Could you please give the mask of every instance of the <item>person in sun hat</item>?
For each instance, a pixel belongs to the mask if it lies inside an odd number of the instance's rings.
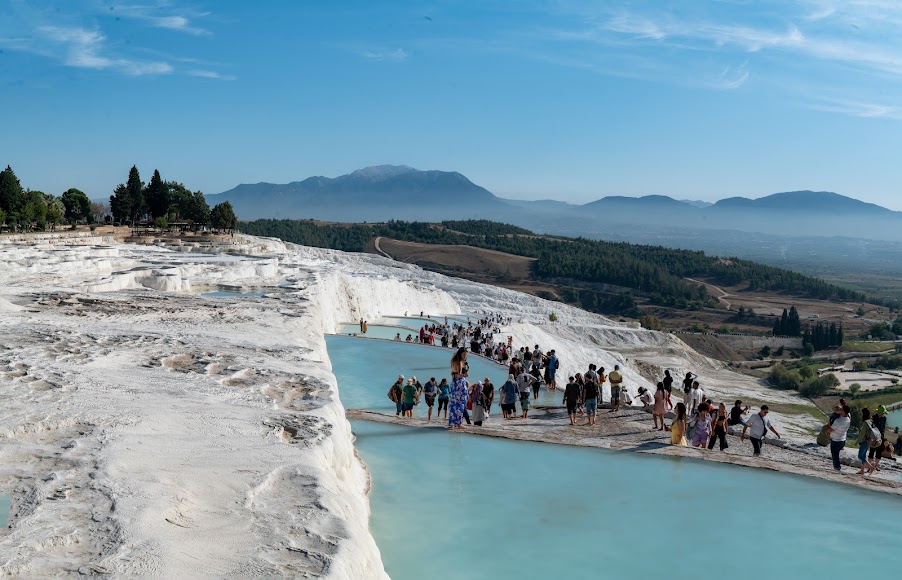
[[[874,466],[874,467],[878,472],[880,470],[879,466],[883,447],[882,443],[885,442],[885,433],[887,422],[887,410],[885,405],[880,404],[875,410],[872,419],[873,426],[880,432],[881,442],[881,446],[869,449],[868,458]]]

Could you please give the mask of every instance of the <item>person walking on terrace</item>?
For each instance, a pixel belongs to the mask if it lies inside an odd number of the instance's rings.
[[[587,417],[587,425],[591,426],[596,424],[598,398],[600,394],[600,389],[595,379],[590,377],[585,383],[583,389],[583,403]]]
[[[885,434],[887,423],[887,419],[886,415],[887,411],[885,405],[879,405],[874,412],[872,419],[873,425],[880,434],[880,445],[876,447],[872,447],[869,452],[868,457],[876,470],[880,471],[880,463],[882,455],[883,443],[886,441]]]
[[[398,378],[394,384],[392,384],[387,394],[388,398],[396,404],[396,416],[400,416],[403,410],[403,388],[405,376],[399,374]]]
[[[450,386],[445,378],[443,378],[438,386],[439,393],[437,398],[438,402],[438,408],[436,412],[436,416],[438,419],[444,409],[444,414],[443,418],[447,419],[448,407],[450,396]]]
[[[767,418],[769,411],[768,405],[762,405],[759,413],[754,414],[748,419],[740,437],[741,442],[745,440],[747,430],[749,433],[749,437],[752,443],[754,456],[759,456],[762,448],[767,430],[770,429],[778,439],[782,438]]]
[[[728,420],[726,408],[724,404],[720,403],[717,413],[713,421],[713,430],[708,445],[709,450],[713,449],[716,441],[719,440],[720,444],[720,450],[723,451],[729,447],[726,439]]]
[[[680,402],[676,404],[675,417],[670,428],[671,434],[671,444],[675,445],[684,446],[688,445],[685,435],[687,428],[687,419],[685,403]]]
[[[654,401],[652,410],[654,425],[654,430],[664,431],[665,427],[664,420],[666,397],[665,387],[663,382],[659,382],[657,385],[657,389],[654,395]]]
[[[840,452],[845,446],[847,434],[851,424],[850,414],[852,409],[847,405],[843,405],[840,410],[840,416],[835,419],[827,428],[827,432],[830,437],[830,448],[834,471],[841,472]]]
[[[574,377],[569,377],[568,382],[565,388],[562,403],[566,405],[566,407],[571,426],[576,425],[577,412],[577,408],[580,398],[580,387]]]
[[[868,454],[869,449],[875,447],[882,446],[882,439],[872,420],[870,410],[864,407],[861,411],[861,421],[858,436],[855,442],[859,445],[858,457],[861,463],[858,475],[865,475],[865,468],[868,468],[868,474],[873,473],[876,468],[873,463],[869,461]]]
[[[450,393],[449,409],[448,413],[449,428],[454,429],[463,429],[462,425],[466,411],[466,407],[468,395],[467,380],[469,367],[466,361],[467,357],[467,349],[464,347],[459,347],[451,360],[451,366],[452,382]]]
[[[611,389],[611,408],[609,412],[614,412],[619,410],[620,408],[621,386],[623,381],[623,376],[619,369],[619,365],[615,365],[614,369],[607,377],[611,384],[610,391]]]
[[[417,388],[413,378],[407,380],[407,384],[403,388],[403,394],[402,415],[408,418],[412,418],[413,413],[413,409],[417,395]]]

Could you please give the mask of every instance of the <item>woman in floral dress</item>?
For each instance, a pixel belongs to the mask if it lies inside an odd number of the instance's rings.
[[[469,367],[466,361],[467,355],[467,348],[461,347],[457,351],[451,360],[451,368],[452,382],[448,412],[449,429],[463,429],[462,424],[464,417],[468,395],[467,380]]]

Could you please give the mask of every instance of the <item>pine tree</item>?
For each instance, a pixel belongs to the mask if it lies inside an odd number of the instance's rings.
[[[795,306],[792,306],[789,311],[788,320],[787,334],[790,336],[799,336],[801,333],[801,321],[797,310]]]
[[[0,172],[0,209],[4,210],[7,214],[13,214],[21,210],[24,202],[23,198],[24,192],[22,187],[17,177],[9,165],[6,169]]]
[[[151,218],[162,217],[166,216],[169,209],[170,199],[168,184],[162,180],[159,171],[155,170],[150,182],[144,190],[144,195],[148,210]]]
[[[144,184],[141,180],[137,167],[133,165],[129,173],[128,180],[126,184],[126,193],[130,206],[130,216],[133,228],[137,225],[138,218],[143,216],[146,212],[146,207],[143,192],[144,188]]]

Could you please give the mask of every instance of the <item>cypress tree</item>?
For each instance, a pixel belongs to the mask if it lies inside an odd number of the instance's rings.
[[[786,309],[784,307],[782,315],[780,319],[780,335],[790,335],[789,329],[788,314]]]
[[[132,227],[136,227],[138,218],[142,216],[146,213],[146,207],[143,194],[144,184],[141,180],[137,167],[134,164],[129,173],[128,180],[126,184],[126,194],[130,204],[130,215],[132,222]]]
[[[795,306],[792,306],[789,311],[788,320],[789,325],[787,329],[790,336],[799,336],[801,333],[801,321],[797,310]]]
[[[0,209],[4,210],[7,214],[12,214],[18,212],[23,204],[24,191],[17,177],[9,165],[6,169],[0,172]]]
[[[155,170],[150,182],[145,189],[144,194],[147,208],[151,218],[164,216],[168,213],[170,201],[169,190],[167,183],[162,180],[159,171]]]

